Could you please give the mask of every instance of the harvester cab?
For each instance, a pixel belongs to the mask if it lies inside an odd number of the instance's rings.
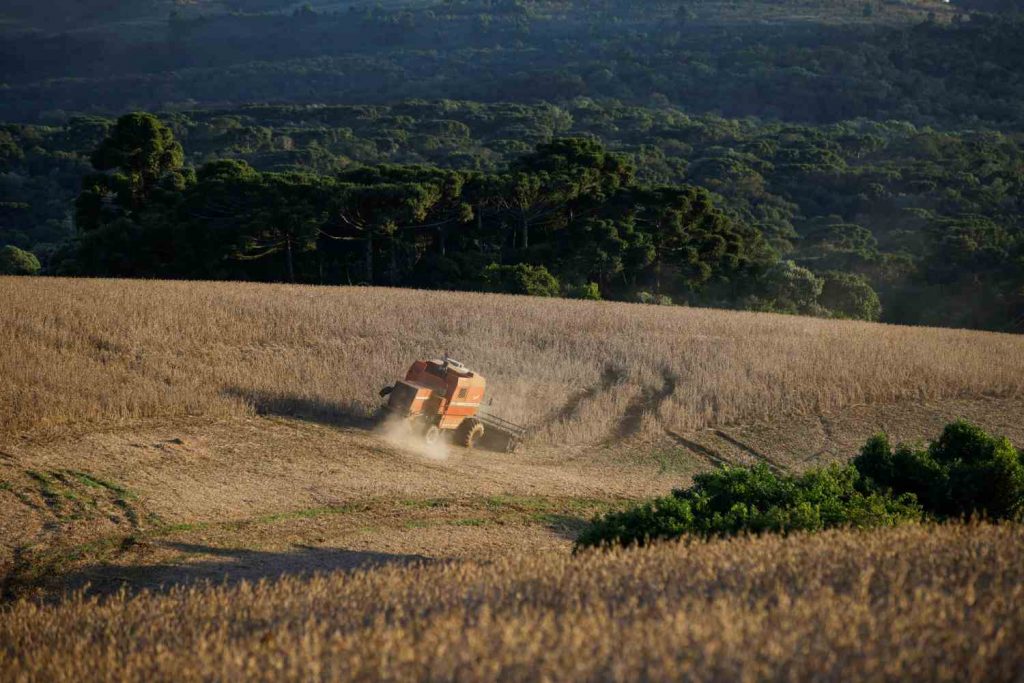
[[[487,383],[483,376],[470,370],[465,365],[446,356],[439,360],[417,360],[410,367],[404,379],[379,391],[382,397],[388,397],[387,410],[391,419],[401,420],[415,433],[420,434],[427,443],[434,443],[448,434],[453,434],[458,443],[469,449],[482,443],[511,453],[525,434],[523,428],[481,411]]]

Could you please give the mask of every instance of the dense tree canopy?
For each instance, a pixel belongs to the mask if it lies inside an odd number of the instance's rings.
[[[184,142],[181,168],[166,168],[138,207],[120,168],[97,174],[88,161],[117,123],[84,117],[62,127],[5,126],[6,154],[0,179],[0,240],[36,252],[45,269],[79,272],[288,279],[287,254],[290,243],[296,281],[371,282],[450,288],[481,288],[481,273],[489,264],[543,263],[569,293],[592,283],[605,297],[668,296],[679,303],[729,305],[781,311],[875,317],[877,309],[869,293],[849,280],[840,298],[825,276],[832,271],[857,275],[879,296],[882,320],[1014,329],[1024,326],[1021,256],[1020,168],[1024,155],[1015,136],[986,132],[941,133],[904,124],[853,122],[823,128],[692,117],[670,108],[657,111],[582,100],[569,107],[412,102],[391,107],[265,107],[160,116],[163,126]],[[264,194],[301,205],[304,191],[338,200],[346,195],[345,210],[316,208],[305,225],[273,227],[274,234],[242,231]],[[832,302],[799,305],[779,290],[777,258],[813,272]],[[176,224],[175,234],[188,235],[188,246],[165,244],[169,230],[132,266],[130,244],[113,247],[158,213]],[[127,260],[114,270],[86,254],[99,239]],[[75,234],[67,208],[78,193],[79,258],[58,244]],[[722,149],[744,150],[743,167],[708,162]],[[403,129],[408,141],[395,149],[372,142]],[[678,233],[688,205],[712,207]],[[511,129],[540,148],[509,143]],[[460,130],[456,140],[432,132]],[[629,128],[645,120],[646,134]],[[106,230],[85,236],[101,223]]]
[[[869,2],[872,11],[865,17],[863,0],[636,2],[597,0],[460,0],[351,4],[322,3],[308,11],[295,11],[291,0],[238,0],[229,3],[181,2],[169,17],[164,3],[87,3],[56,0],[58,8],[44,14],[6,10],[13,27],[0,43],[0,81],[10,84],[0,107],[0,119],[26,120],[68,111],[122,112],[133,108],[170,109],[189,102],[208,104],[280,101],[303,103],[388,102],[411,98],[565,103],[576,97],[611,98],[635,104],[677,104],[695,112],[821,123],[857,118],[909,120],[917,124],[1017,126],[1024,120],[1024,83],[1021,79],[1024,30],[1013,14],[1015,0],[1002,7],[995,2]],[[147,14],[151,21],[126,23],[125,17]]]
[[[92,158],[107,173],[88,177],[78,202],[79,242],[55,268],[59,271],[113,275],[159,275],[165,277],[238,277],[313,282],[336,282],[453,287],[552,296],[586,288],[596,296],[629,297],[640,289],[698,300],[717,293],[708,284],[725,284],[738,291],[748,285],[758,266],[774,258],[757,233],[718,208],[708,190],[690,186],[639,185],[633,165],[592,138],[561,138],[545,143],[495,173],[461,172],[424,165],[382,165],[358,167],[333,174],[259,172],[240,160],[212,160],[193,173],[178,166],[176,156],[151,167],[148,192],[124,180],[139,155],[122,154],[117,165],[107,161],[106,150],[120,149],[125,127],[140,118],[135,113],[120,120]],[[148,126],[146,135],[131,141],[140,149],[178,148],[164,126]],[[113,187],[111,201],[95,189]]]

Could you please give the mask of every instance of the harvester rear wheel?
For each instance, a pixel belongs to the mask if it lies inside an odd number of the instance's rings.
[[[460,425],[459,434],[459,440],[462,445],[468,449],[472,449],[479,441],[483,436],[485,429],[484,425],[480,422],[474,419],[467,419]]]

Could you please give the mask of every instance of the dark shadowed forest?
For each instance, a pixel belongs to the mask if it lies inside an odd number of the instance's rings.
[[[1016,2],[826,2],[818,0],[773,2],[452,0],[446,2],[310,3],[235,0],[226,2],[8,2],[0,20],[0,272],[395,285],[709,306],[1011,331],[1024,331],[1024,149],[1024,24]]]

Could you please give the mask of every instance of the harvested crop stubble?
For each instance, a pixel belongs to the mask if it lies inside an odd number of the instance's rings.
[[[690,545],[668,544],[637,550],[582,555],[527,556],[488,564],[437,564],[215,588],[198,587],[98,601],[77,597],[55,606],[16,602],[0,615],[0,678],[40,680],[369,680],[758,680],[909,680],[1010,681],[1024,668],[1024,531],[1020,526],[956,525],[737,539]]]
[[[741,312],[414,290],[185,282],[0,278],[0,346],[0,435],[52,425],[186,415],[225,416],[256,410],[358,420],[370,416],[379,404],[378,389],[403,374],[412,359],[448,351],[488,377],[496,414],[533,427],[538,442],[571,445],[801,414],[821,414],[856,404],[1024,394],[1024,337],[971,331],[904,327]]]

